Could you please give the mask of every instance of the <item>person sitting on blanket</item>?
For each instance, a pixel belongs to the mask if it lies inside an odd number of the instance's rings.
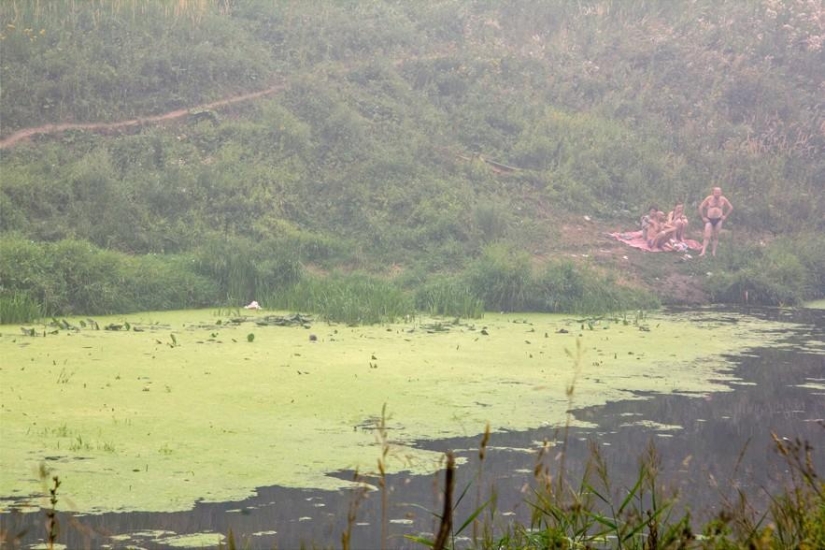
[[[684,242],[685,232],[689,222],[684,212],[684,205],[682,202],[678,202],[674,205],[674,209],[668,214],[667,220],[667,224],[674,226],[676,229],[672,237],[679,243]]]
[[[640,222],[641,228],[642,226],[642,231],[646,231],[649,226],[655,221],[658,210],[658,207],[655,205],[651,205],[647,214],[641,217]]]
[[[649,215],[642,218],[643,230],[643,235],[646,242],[651,243],[654,239],[658,231],[658,210],[657,212],[653,212]]]
[[[659,233],[660,228],[665,222],[665,213],[658,210],[654,211],[652,207],[649,214],[643,218],[642,228],[642,235],[649,244]]]
[[[657,249],[664,250],[672,250],[673,248],[670,243],[670,240],[676,231],[676,227],[667,223],[664,211],[657,212],[653,223],[649,226],[645,236],[647,243],[651,250]]]

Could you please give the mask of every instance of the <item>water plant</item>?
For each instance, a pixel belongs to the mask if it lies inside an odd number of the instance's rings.
[[[770,340],[776,333],[776,325],[750,321],[743,317],[736,323],[711,324],[677,322],[670,328],[668,318],[640,313],[665,349],[640,349],[651,335],[639,331],[628,314],[628,327],[608,316],[524,316],[488,314],[483,324],[434,319],[433,328],[418,318],[382,327],[351,327],[312,325],[317,341],[307,342],[308,333],[299,326],[259,326],[260,315],[237,323],[221,323],[220,337],[226,344],[207,341],[217,325],[213,309],[185,313],[152,313],[139,316],[97,318],[102,327],[114,322],[145,328],[147,332],[94,330],[87,322],[76,338],[41,338],[31,339],[5,333],[2,343],[5,356],[16,364],[27,365],[38,350],[50,349],[53,357],[70,356],[74,349],[88,359],[88,364],[47,360],[41,369],[2,370],[4,387],[14,386],[22,399],[6,401],[4,410],[26,412],[18,417],[37,422],[39,437],[60,438],[60,454],[90,456],[79,470],[76,461],[61,463],[60,477],[79,509],[113,504],[95,491],[88,465],[108,464],[112,501],[128,489],[133,503],[137,493],[129,488],[139,476],[143,485],[171,482],[166,478],[145,476],[130,469],[136,454],[144,457],[151,473],[161,464],[187,460],[188,432],[195,428],[184,414],[180,419],[179,432],[158,434],[137,444],[130,440],[121,410],[125,406],[142,412],[129,420],[148,427],[168,413],[162,409],[150,417],[150,401],[167,402],[161,388],[170,386],[180,407],[192,407],[207,395],[211,402],[227,405],[210,421],[247,422],[249,409],[232,397],[246,381],[243,392],[256,402],[264,417],[284,415],[310,433],[317,432],[336,439],[336,456],[323,467],[332,470],[344,454],[348,465],[376,464],[376,455],[390,456],[363,443],[372,436],[351,429],[361,418],[348,418],[346,400],[340,407],[332,397],[345,400],[353,396],[340,390],[356,379],[360,390],[354,398],[360,404],[381,408],[387,391],[429,395],[435,414],[424,415],[417,404],[396,399],[393,407],[403,407],[404,426],[399,426],[399,446],[407,446],[403,454],[421,458],[409,470],[428,474],[436,454],[419,453],[408,442],[424,437],[435,421],[443,434],[460,424],[463,431],[481,422],[527,430],[539,415],[549,415],[562,422],[574,405],[588,404],[599,390],[590,376],[577,375],[569,366],[578,364],[586,375],[592,353],[629,377],[635,371],[634,385],[659,370],[648,363],[672,362],[671,345],[702,341],[700,358],[723,349],[728,354],[734,335],[738,343]],[[543,515],[534,527],[528,518],[523,525],[525,536],[540,526],[547,537],[563,530],[558,524],[589,526],[594,533],[607,528],[601,522],[622,522],[629,533],[638,524],[612,511],[605,500],[613,498],[614,509],[627,513],[636,508],[647,514],[645,500],[660,487],[647,482],[635,493],[644,496],[622,507],[625,492],[617,500],[596,477],[587,477],[588,487],[575,476],[582,464],[569,461],[563,437],[549,444],[541,459],[549,463],[532,484],[539,490],[529,499]],[[506,535],[515,541],[519,535],[511,517],[496,509],[495,491],[485,485],[486,438],[482,438],[478,463],[467,466],[457,461],[458,474],[467,473],[474,479],[465,488],[457,477],[453,498],[453,536],[461,545],[471,529],[479,548]],[[73,404],[84,403],[93,394],[113,405],[113,422],[92,422]],[[289,442],[291,430],[251,423],[241,447],[254,450],[262,433]],[[246,498],[245,480],[227,474],[224,485],[211,491],[228,500]],[[27,424],[12,432],[12,424],[4,423],[4,439],[11,449],[28,449]],[[49,422],[36,415],[56,395],[63,397],[61,415]],[[697,361],[708,368],[685,386],[711,392],[701,380],[712,374],[717,377],[719,364]],[[387,507],[398,498],[392,487],[394,466],[385,461]],[[283,472],[264,467],[248,474],[257,476],[254,485],[261,485]],[[519,385],[500,384],[502,364],[519,374]],[[595,515],[566,518],[558,510],[579,509],[591,505]],[[551,400],[523,400],[525,385],[545,393]],[[324,407],[300,398],[308,387],[322,396]],[[283,454],[299,460],[305,450],[299,445],[280,447]],[[481,382],[494,389],[484,399],[485,407],[476,406]],[[255,343],[232,346],[230,339],[242,341],[254,325]],[[660,538],[666,530],[665,511],[654,517]],[[200,443],[206,447],[218,444],[225,435],[216,432]],[[181,477],[180,490],[187,491],[181,501],[199,497]],[[527,359],[527,351],[538,356],[543,350],[546,361],[539,372],[535,359]],[[593,351],[608,339],[620,353]],[[166,502],[152,501],[144,492],[140,506],[166,506]],[[25,472],[23,455],[6,471]],[[727,337],[723,343],[707,339],[708,329]],[[174,443],[174,453],[144,452]],[[384,409],[383,426],[395,437],[394,427]],[[421,386],[415,379],[420,376],[441,381]],[[41,379],[48,368],[48,384],[33,385],[28,381]],[[639,361],[627,351],[647,352],[646,361]],[[663,492],[656,509],[663,507],[671,496]],[[307,483],[326,482],[329,476],[317,475]],[[520,418],[514,418],[512,404],[518,402]],[[697,315],[696,319],[716,319],[715,314]],[[249,354],[253,361],[239,361],[239,354]],[[67,318],[65,324],[81,326],[78,320]],[[370,426],[374,429],[382,422],[377,416]],[[581,346],[574,344],[581,326]],[[439,504],[437,518],[447,517]],[[450,415],[472,410],[473,416]],[[172,334],[176,335],[180,347],[173,347]],[[93,376],[102,379],[84,388]],[[461,361],[469,362],[467,370],[460,370]],[[553,330],[563,326],[575,334]],[[550,481],[546,492],[538,482]],[[369,364],[378,362],[379,369],[369,369]],[[614,486],[613,491],[625,491],[625,486]],[[378,474],[370,478],[377,488]],[[114,387],[129,389],[117,394]],[[610,321],[610,331],[601,330]],[[54,348],[59,340],[65,348]],[[65,326],[59,317],[53,322]],[[601,501],[590,488],[604,497]]]
[[[22,291],[5,291],[0,290],[0,324],[25,323],[29,323],[40,319],[43,315],[41,305],[26,292]]]
[[[391,322],[397,319],[413,316],[415,312],[413,298],[391,282],[361,274],[352,274],[320,278],[316,277],[309,277],[277,293],[264,297],[263,303],[272,308],[295,311],[308,311],[316,314],[326,321],[345,323],[351,325]]]
[[[457,277],[438,277],[417,287],[415,291],[415,306],[418,311],[432,315],[441,316],[452,316],[467,319],[473,319],[482,318],[484,311],[484,302],[480,295],[476,293],[469,283]]]

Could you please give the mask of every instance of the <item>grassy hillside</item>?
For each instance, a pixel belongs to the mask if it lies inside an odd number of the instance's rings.
[[[615,309],[652,305],[633,288],[652,290],[668,300],[673,294],[658,282],[678,275],[713,300],[790,304],[825,295],[825,113],[821,99],[825,68],[821,3],[772,0],[676,3],[649,0],[576,2],[340,0],[54,1],[19,0],[0,4],[2,156],[0,299],[14,311],[32,309],[51,314],[232,303],[341,279],[353,271],[366,272],[377,290],[388,276],[417,306],[452,313],[489,309],[594,310],[598,304]],[[700,265],[615,253],[599,259],[592,249],[616,247],[599,234],[609,228],[631,228],[648,204],[685,200],[691,213],[712,185],[721,185],[736,207],[720,258]],[[76,248],[88,253],[77,289],[63,283],[77,274]],[[266,89],[260,97],[204,109],[202,105]],[[45,127],[19,142],[15,133],[55,123],[68,125],[61,132]],[[80,288],[85,280],[100,286],[95,304]],[[164,123],[150,119],[182,108],[183,114]],[[135,119],[147,121],[119,127],[112,124]],[[144,277],[150,264],[158,277]],[[97,131],[83,125],[110,124]]]

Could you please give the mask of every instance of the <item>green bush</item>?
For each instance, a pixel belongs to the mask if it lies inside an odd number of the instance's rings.
[[[786,236],[777,240],[776,245],[794,254],[807,271],[806,286],[803,290],[803,298],[807,300],[825,297],[825,236],[821,233],[803,232],[790,236]]]
[[[798,305],[808,297],[814,297],[816,293],[812,289],[813,273],[809,271],[797,255],[786,247],[784,241],[780,240],[766,246],[740,246],[736,252],[731,252],[722,265],[723,270],[709,278],[706,285],[714,301],[732,303],[748,303],[775,306],[785,306]]]
[[[208,279],[193,272],[192,262],[175,256],[134,256],[99,249],[85,242],[65,240],[52,243],[34,243],[18,237],[0,239],[0,288],[9,296],[24,296],[38,306],[42,315],[102,314],[207,306],[216,303],[218,286]]]
[[[499,204],[492,202],[480,204],[475,207],[473,214],[474,226],[480,237],[482,242],[486,244],[495,242],[505,237],[510,223],[509,215],[506,209]]]
[[[660,304],[653,295],[641,290],[618,285],[612,278],[603,275],[589,268],[575,265],[571,262],[555,262],[547,265],[532,283],[531,301],[529,305],[531,310],[547,312],[568,312],[586,314],[615,313],[636,309],[656,309]]]
[[[482,299],[486,310],[505,311],[523,311],[528,303],[531,277],[531,269],[530,258],[527,253],[512,248],[502,244],[494,244],[485,247],[480,258],[474,261],[468,268],[467,279],[472,293]]]
[[[216,305],[218,301],[217,283],[203,276],[196,274],[193,269],[193,260],[187,256],[148,256],[123,257],[120,267],[122,286],[119,290],[125,297],[127,311],[156,311],[207,307]]]

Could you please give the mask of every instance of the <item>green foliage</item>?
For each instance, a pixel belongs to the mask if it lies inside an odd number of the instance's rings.
[[[502,244],[494,244],[486,247],[483,251],[482,256],[469,266],[467,277],[470,285],[473,290],[483,301],[485,308],[489,310],[508,311],[523,311],[529,299],[529,289],[531,274],[530,258],[525,252],[516,250]]]
[[[652,309],[658,307],[658,299],[643,291],[618,285],[613,279],[585,266],[577,266],[570,262],[550,262],[538,274],[532,268],[529,256],[524,252],[502,245],[492,245],[485,248],[483,255],[469,266],[465,279],[472,295],[480,297],[486,310],[594,313],[614,313],[634,309]]]
[[[418,287],[415,293],[415,306],[417,310],[432,315],[466,318],[481,318],[484,311],[484,302],[471,288],[466,282],[454,277],[440,277]]]
[[[161,257],[149,255],[136,257],[128,256],[121,256],[120,276],[118,292],[122,292],[126,301],[125,309],[117,311],[155,311],[206,307],[217,303],[217,291],[215,282],[194,272],[191,259],[186,256]]]
[[[217,283],[221,302],[226,305],[246,304],[260,296],[276,292],[280,289],[291,286],[300,281],[303,275],[299,252],[293,247],[284,246],[276,241],[266,241],[254,243],[247,239],[236,237],[223,239],[213,238],[203,243],[197,250],[193,263],[196,272]]]
[[[780,237],[773,245],[783,248],[795,256],[802,265],[806,273],[803,279],[806,283],[798,288],[804,300],[818,299],[825,296],[825,236],[821,233],[802,232],[793,235]]]
[[[175,8],[165,1],[143,0],[136,11],[134,3],[118,2],[13,2],[0,4],[4,49],[3,61],[4,79],[0,108],[5,130],[60,120],[97,121],[143,116],[179,108],[233,91],[260,87],[270,70],[272,61],[263,44],[253,40],[245,30],[243,20],[227,17],[211,2],[181,3]],[[33,81],[40,81],[40,85],[30,86]]]
[[[34,243],[18,237],[7,238],[0,241],[0,281],[4,295],[17,299],[19,303],[35,304],[43,315],[100,314],[141,310],[161,310],[179,308],[202,307],[214,302],[217,294],[215,286],[211,281],[193,273],[187,261],[181,258],[147,256],[137,257],[99,249],[85,242],[65,240],[52,243]]]
[[[766,245],[752,245],[742,242],[734,243],[733,250],[726,250],[725,255],[715,262],[719,270],[708,278],[706,285],[715,300],[736,303],[748,303],[777,306],[782,305],[788,306],[797,305],[807,300],[819,298],[825,295],[825,281],[822,274],[825,267],[825,238],[817,234],[800,234],[793,238],[787,237],[779,238]]]
[[[477,204],[473,213],[475,225],[483,243],[491,243],[502,239],[506,236],[510,222],[510,217],[507,212],[501,205],[494,202]]]
[[[4,291],[0,290],[0,324],[23,323],[33,322],[43,316],[40,305],[26,293],[17,291]]]
[[[530,309],[548,312],[573,312],[585,314],[608,313],[616,313],[629,310],[646,310],[658,308],[659,302],[655,297],[638,289],[618,285],[613,279],[584,266],[576,266],[569,262],[554,262],[547,265],[535,279],[532,286]]]
[[[825,542],[825,490],[813,465],[811,444],[805,441],[782,441],[774,436],[777,451],[787,463],[786,486],[772,491],[770,508],[763,512],[756,511],[744,492],[740,492],[736,503],[722,503],[720,511],[704,525],[697,525],[689,512],[677,512],[678,496],[670,495],[661,482],[661,462],[654,446],[650,445],[640,456],[638,474],[632,486],[617,490],[611,479],[607,461],[599,447],[593,445],[583,473],[577,485],[558,482],[563,473],[544,465],[547,448],[541,450],[536,467],[533,491],[527,502],[533,510],[531,524],[512,522],[503,527],[496,525],[485,526],[485,538],[474,541],[474,548],[494,549],[599,548],[631,549],[654,548],[719,549],[750,548],[765,550],[780,548],[820,548]],[[426,546],[433,547],[429,540],[409,537]]]
[[[330,322],[340,322],[353,325],[389,322],[415,314],[414,299],[391,282],[360,274],[342,275],[334,274],[326,277],[306,277],[294,285],[273,294],[265,296],[263,303],[269,308],[293,311],[307,311],[318,315],[323,319]]]
[[[713,184],[721,184],[737,208],[727,227],[787,236],[785,248],[802,266],[780,253],[739,260],[711,285],[716,300],[738,300],[745,289],[767,303],[791,303],[823,293],[821,253],[808,257],[794,246],[825,230],[825,194],[821,193],[825,156],[820,84],[823,78],[821,21],[800,2],[776,2],[767,7],[748,2],[569,2],[429,1],[407,4],[389,1],[225,2],[35,2],[0,2],[1,137],[39,124],[106,123],[192,109],[220,98],[267,90],[255,99],[204,108],[219,115],[213,120],[182,117],[167,125],[139,124],[107,129],[108,135],[76,127],[3,149],[3,180],[0,189],[0,232],[40,242],[76,241],[127,254],[193,256],[197,273],[218,285],[218,302],[236,303],[289,284],[299,263],[383,271],[382,264],[422,265],[432,274],[459,271],[472,262],[466,284],[493,309],[588,310],[601,300],[608,306],[646,301],[605,280],[557,271],[534,278],[518,254],[481,252],[489,244],[529,251],[543,247],[547,232],[536,229],[557,211],[614,217],[638,210],[640,204],[686,201],[689,211]],[[63,291],[63,281],[39,285],[97,308],[127,307],[122,294],[106,297],[107,286],[95,290],[101,298]],[[100,256],[100,274],[114,271]],[[517,169],[500,172],[488,160]],[[754,262],[760,257],[773,280]]]

